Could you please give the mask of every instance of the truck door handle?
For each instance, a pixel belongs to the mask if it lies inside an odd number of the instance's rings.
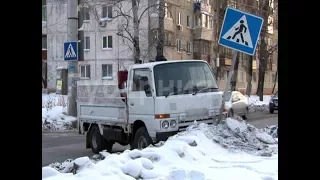
[[[129,104],[132,106],[134,106],[134,103],[132,102]]]

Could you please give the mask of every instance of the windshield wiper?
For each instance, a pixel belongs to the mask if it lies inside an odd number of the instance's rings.
[[[192,94],[192,95],[196,95],[197,93],[202,92],[208,90],[210,90],[219,89],[215,87],[208,87],[198,90],[194,91]]]
[[[166,99],[167,97],[173,95],[177,95],[178,94],[178,90],[175,86],[173,89],[174,92],[169,92],[165,95]]]

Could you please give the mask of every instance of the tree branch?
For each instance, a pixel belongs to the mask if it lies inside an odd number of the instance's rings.
[[[149,6],[145,9],[143,9],[145,10],[141,13],[139,18],[138,19],[138,24],[140,24],[141,19],[145,12],[152,7],[158,6],[160,4],[154,4]]]
[[[128,37],[124,35],[123,34],[123,33],[118,32],[117,35],[124,38],[128,40],[132,43],[134,42]]]
[[[273,46],[267,50],[269,52],[269,56],[271,54],[274,54],[272,53],[276,51],[278,47],[278,42],[277,44]]]

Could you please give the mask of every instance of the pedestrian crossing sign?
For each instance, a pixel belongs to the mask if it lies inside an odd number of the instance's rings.
[[[264,20],[260,17],[232,8],[227,8],[225,14],[223,24],[221,29],[218,43],[223,46],[242,52],[249,55],[254,55],[254,54],[260,34]]]
[[[78,43],[76,42],[65,42],[64,45],[64,60],[67,61],[77,61],[78,59]]]

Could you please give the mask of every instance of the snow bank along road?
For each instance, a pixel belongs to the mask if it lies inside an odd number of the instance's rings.
[[[54,162],[62,162],[69,158],[73,159],[84,156],[89,156],[90,158],[93,154],[90,149],[85,149],[85,136],[77,134],[77,132],[71,133],[51,132],[53,133],[43,133],[42,138],[42,167]],[[269,112],[254,112],[256,113],[251,113],[249,123],[259,128],[263,128],[267,125],[278,125],[278,115],[276,111],[275,114],[269,114]],[[118,143],[113,146],[113,152],[123,151],[129,147],[119,145]]]

